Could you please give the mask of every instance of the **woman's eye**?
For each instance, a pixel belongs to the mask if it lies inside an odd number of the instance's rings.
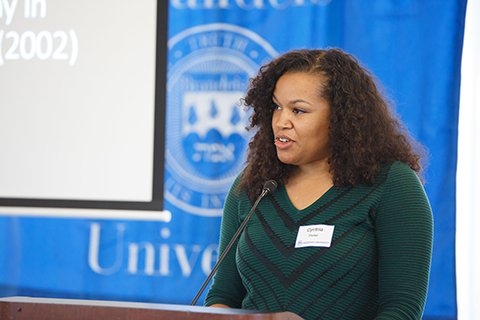
[[[282,108],[278,105],[275,105],[274,110],[279,110]]]
[[[300,114],[307,112],[306,111],[301,109],[296,108],[292,111],[295,113]]]

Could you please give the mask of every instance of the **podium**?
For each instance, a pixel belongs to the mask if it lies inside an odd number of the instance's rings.
[[[302,320],[300,316],[290,312],[262,312],[249,310],[206,307],[164,304],[90,300],[58,299],[22,297],[0,298],[0,320],[8,320],[88,320],[92,319],[99,320],[150,320],[154,319],[171,320],[225,320],[229,319],[236,320]]]

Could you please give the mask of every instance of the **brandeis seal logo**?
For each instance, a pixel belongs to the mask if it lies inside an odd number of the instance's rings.
[[[278,54],[262,37],[250,30],[230,24],[207,24],[188,29],[169,39],[168,45],[167,99],[166,122],[165,186],[165,199],[174,206],[188,213],[205,216],[220,216],[225,198],[232,181],[243,168],[249,136],[245,128],[248,123],[248,117],[240,103],[248,85],[248,79],[255,75],[261,65]]]

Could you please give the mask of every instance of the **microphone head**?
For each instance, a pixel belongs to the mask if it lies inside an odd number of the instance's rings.
[[[270,194],[272,193],[276,190],[277,186],[277,182],[274,180],[269,180],[264,184],[263,188],[264,192],[266,189],[267,193],[265,194]]]

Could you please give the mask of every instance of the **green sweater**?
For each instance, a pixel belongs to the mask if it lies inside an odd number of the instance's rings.
[[[415,173],[404,163],[396,162],[383,165],[372,186],[332,188],[310,206],[302,210],[296,209],[290,201],[284,186],[279,186],[275,192],[262,200],[241,235],[217,271],[204,305],[219,303],[235,308],[277,311],[291,311],[307,319],[421,319],[426,299],[431,259],[433,233],[431,208],[423,188]],[[236,177],[225,203],[219,249],[221,254],[253,205],[244,192],[235,191],[240,179]],[[331,247],[312,247],[294,248],[299,227],[318,224],[335,225]]]

